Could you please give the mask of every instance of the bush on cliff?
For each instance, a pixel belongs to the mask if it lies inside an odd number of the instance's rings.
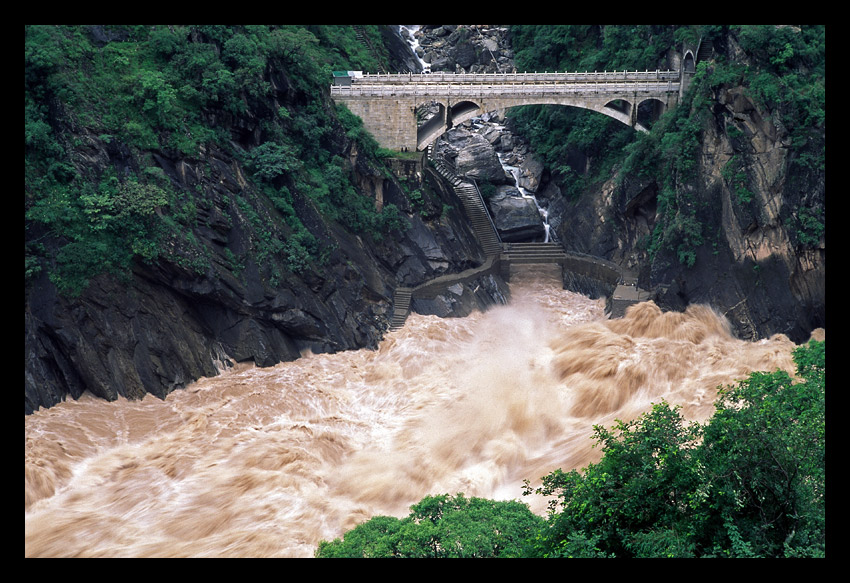
[[[385,69],[349,26],[247,25],[103,25],[29,25],[25,27],[25,262],[28,285],[45,270],[61,292],[74,295],[82,291],[96,274],[107,273],[128,275],[132,261],[173,261],[200,272],[208,270],[211,251],[190,234],[196,229],[197,208],[210,205],[214,193],[176,188],[161,172],[162,160],[205,160],[213,151],[242,162],[256,191],[245,189],[242,195],[253,208],[264,205],[252,192],[261,192],[280,202],[286,210],[277,229],[263,224],[256,242],[264,251],[290,249],[290,267],[296,272],[322,254],[313,244],[304,245],[304,226],[291,204],[293,192],[309,196],[359,234],[384,235],[383,227],[392,223],[381,218],[356,191],[345,171],[338,177],[339,123],[326,95],[332,69]],[[154,213],[115,209],[130,194],[139,202],[156,201]],[[362,26],[374,46],[380,46],[377,26]],[[280,238],[285,232],[292,232],[293,241],[264,241],[264,232]],[[324,174],[334,181],[333,190],[326,187]]]

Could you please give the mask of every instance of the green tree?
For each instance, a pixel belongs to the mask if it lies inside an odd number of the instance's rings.
[[[699,458],[704,476],[699,498],[693,509],[699,518],[696,539],[707,551],[726,556],[741,554],[766,557],[789,556],[822,556],[824,551],[825,493],[825,342],[812,342],[794,351],[799,378],[795,379],[783,371],[753,374],[746,380],[722,392],[717,405],[717,411],[705,430]],[[746,542],[746,547],[736,544],[737,537]]]
[[[562,557],[566,558],[813,557],[825,556],[825,342],[812,342],[793,351],[798,373],[793,377],[782,371],[752,373],[748,378],[721,391],[715,415],[705,424],[684,422],[677,407],[661,402],[636,420],[595,427],[596,439],[604,454],[599,462],[579,471],[556,470],[543,477],[541,487],[531,488],[526,481],[525,493],[549,496],[548,520],[533,515],[525,504],[445,495],[424,497],[403,520],[379,515],[333,541],[320,543],[316,557]]]
[[[383,516],[374,517],[345,534],[343,539],[320,542],[315,557],[325,558],[336,557],[457,558],[516,557],[524,556],[528,539],[543,525],[543,519],[533,514],[525,504],[515,501],[496,501],[475,497],[467,498],[461,493],[453,495],[427,496],[412,507],[408,517],[399,519]]]
[[[696,478],[692,456],[698,433],[695,425],[685,425],[676,407],[661,402],[639,419],[629,422],[618,421],[612,430],[595,425],[595,438],[605,453],[600,462],[590,465],[581,472],[556,470],[544,478],[541,487],[533,490],[526,484],[526,492],[556,497],[550,504],[550,525],[536,542],[537,553],[547,557],[568,556],[574,551],[577,537],[583,540],[593,537],[595,552],[621,557],[627,557],[647,554],[647,545],[654,549],[649,533],[665,533],[663,537],[684,536],[687,522],[686,503]],[[687,548],[680,551],[687,555]]]

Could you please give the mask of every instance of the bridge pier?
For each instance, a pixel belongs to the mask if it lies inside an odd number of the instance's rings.
[[[355,96],[346,98],[335,97],[335,101],[343,104],[354,114],[362,119],[366,128],[381,146],[385,148],[399,151],[417,151],[417,135],[416,102],[413,98],[400,97],[379,99],[359,98]]]

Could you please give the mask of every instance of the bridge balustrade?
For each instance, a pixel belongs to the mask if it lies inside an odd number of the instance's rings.
[[[640,82],[622,83],[609,82],[605,83],[529,84],[518,86],[502,85],[466,84],[459,83],[445,84],[368,85],[360,86],[331,86],[331,96],[358,96],[371,97],[432,95],[469,97],[519,95],[525,96],[558,95],[568,93],[667,93],[678,91],[679,86],[678,82],[667,81],[655,83]]]
[[[657,70],[655,71],[620,71],[545,73],[456,73],[439,72],[427,74],[422,73],[394,74],[367,73],[351,79],[352,85],[381,85],[414,83],[438,84],[442,83],[461,84],[493,84],[550,83],[610,82],[623,81],[679,81],[679,72],[670,70]]]

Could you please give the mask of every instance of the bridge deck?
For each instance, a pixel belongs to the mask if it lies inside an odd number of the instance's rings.
[[[644,71],[549,73],[497,73],[365,74],[353,71],[335,73],[329,94],[362,119],[364,126],[383,148],[398,150],[421,150],[444,131],[477,115],[491,111],[504,111],[512,107],[544,104],[577,107],[595,111],[617,120],[639,131],[648,131],[646,119],[654,119],[677,103],[682,83],[678,71]],[[437,102],[440,110],[424,125],[418,126],[417,108],[423,104]]]
[[[652,71],[520,73],[453,73],[441,72],[426,74],[359,74],[348,77],[349,84],[331,86],[331,96],[344,98],[411,96],[415,97],[438,96],[492,97],[561,95],[565,94],[636,93],[654,94],[675,93],[679,92],[680,76],[678,71]]]

